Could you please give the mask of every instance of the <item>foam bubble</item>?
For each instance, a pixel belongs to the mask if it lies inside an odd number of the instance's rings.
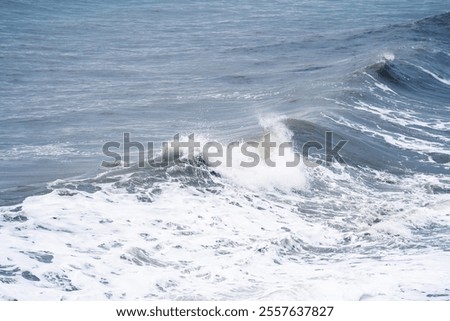
[[[382,61],[386,61],[391,62],[395,60],[395,55],[393,53],[389,52],[386,52],[381,55],[381,57]]]

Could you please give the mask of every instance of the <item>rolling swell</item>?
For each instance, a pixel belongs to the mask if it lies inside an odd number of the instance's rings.
[[[0,207],[0,230],[9,240],[1,244],[0,275],[0,299],[9,299],[145,299],[194,300],[223,299],[437,299],[449,296],[450,192],[449,167],[450,122],[448,118],[450,95],[446,82],[449,78],[448,13],[421,19],[425,14],[415,12],[413,23],[401,13],[402,24],[395,17],[375,28],[369,18],[374,12],[361,12],[363,27],[356,26],[348,16],[336,16],[335,10],[328,10],[325,27],[317,24],[322,9],[311,15],[297,15],[301,10],[286,10],[284,5],[273,10],[277,3],[244,7],[239,3],[214,5],[206,12],[202,2],[194,1],[156,9],[143,4],[136,8],[108,7],[108,15],[96,7],[72,5],[87,14],[88,28],[78,25],[77,10],[68,10],[71,29],[54,21],[42,30],[57,29],[48,46],[54,48],[63,36],[76,41],[67,42],[70,52],[48,52],[43,61],[28,58],[42,46],[31,41],[27,34],[6,34],[20,44],[32,47],[26,54],[9,40],[10,47],[2,47],[11,56],[22,52],[25,67],[42,72],[50,60],[55,83],[47,83],[34,72],[34,79],[20,78],[11,67],[5,82],[23,85],[21,95],[65,113],[52,124],[74,142],[52,146],[54,137],[41,148],[16,148],[9,152],[17,160],[40,153],[61,158],[94,143],[95,148],[118,131],[140,131],[141,137],[162,141],[179,131],[196,132],[219,142],[258,140],[269,131],[279,142],[293,140],[296,153],[310,140],[324,144],[324,133],[331,130],[335,141],[348,140],[341,153],[348,165],[273,167],[262,164],[253,168],[211,166],[199,152],[194,159],[164,165],[113,169],[87,178],[64,178],[48,183],[45,195],[35,193],[14,205]],[[65,88],[66,70],[59,64],[73,68],[71,86]],[[50,90],[55,94],[51,101],[31,94]],[[94,126],[100,140],[70,134],[91,133]],[[50,117],[39,108],[39,128]],[[323,148],[310,155],[313,160],[324,160]],[[7,106],[11,112],[22,105],[17,100]],[[33,123],[24,112],[12,116]],[[364,3],[360,10],[381,10]],[[38,14],[31,19],[34,24],[41,24]],[[65,101],[75,101],[74,106],[63,105]]]
[[[450,22],[450,13],[445,13],[407,24],[397,25],[372,32],[363,32],[359,38],[366,37],[368,42],[372,36],[386,44],[382,54],[375,58],[377,62],[369,62],[374,58],[361,55],[360,62],[363,66],[349,71],[342,86],[342,91],[332,98],[338,107],[322,111],[324,116],[313,120],[317,127],[334,131],[339,139],[345,138],[350,141],[342,151],[351,166],[366,167],[403,175],[420,172],[424,173],[445,174],[448,170],[446,160],[450,152],[449,145],[450,141],[448,115],[450,96],[449,44],[447,35]],[[419,34],[427,38],[426,42],[416,36]],[[402,46],[394,45],[401,39]]]

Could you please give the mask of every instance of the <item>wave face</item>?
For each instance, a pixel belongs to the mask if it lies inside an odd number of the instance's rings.
[[[336,4],[304,1],[256,2],[219,1],[131,2],[52,3],[44,1],[5,1],[0,12],[0,155],[0,232],[2,236],[0,266],[0,298],[4,300],[58,300],[143,299],[208,300],[275,299],[306,300],[341,299],[350,300],[393,299],[428,300],[450,298],[450,92],[450,13],[443,1],[411,2],[371,1],[359,4],[347,0]],[[279,141],[293,141],[293,147],[285,157],[301,152],[306,141],[324,142],[325,133],[331,131],[335,140],[348,140],[340,153],[347,164],[311,167],[302,163],[294,167],[260,165],[250,169],[239,166],[213,168],[199,152],[194,160],[157,167],[101,168],[103,142],[121,141],[124,131],[142,143],[152,141],[157,145],[179,133],[186,137],[192,132],[203,142],[258,141],[268,132]],[[325,160],[324,150],[315,150],[310,157],[313,161]]]

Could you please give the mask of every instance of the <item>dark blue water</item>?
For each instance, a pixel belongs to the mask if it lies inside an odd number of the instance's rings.
[[[450,4],[445,1],[373,1],[148,1],[77,1],[1,1],[0,8],[0,204],[2,208],[4,234],[6,259],[0,262],[0,269],[27,271],[37,260],[23,261],[24,251],[50,252],[64,264],[70,264],[89,274],[80,262],[101,256],[94,247],[123,249],[94,266],[92,274],[108,280],[108,263],[123,277],[121,264],[132,264],[137,274],[141,265],[164,269],[166,286],[157,285],[152,293],[136,290],[130,298],[279,298],[299,299],[322,298],[326,290],[310,291],[308,284],[274,290],[256,262],[266,266],[276,284],[299,263],[310,259],[311,271],[302,271],[324,282],[316,285],[321,290],[332,284],[331,298],[429,298],[428,294],[450,295],[445,265],[449,263],[450,189]],[[190,165],[151,169],[106,169],[99,166],[105,158],[101,146],[108,141],[122,142],[124,131],[136,141],[158,145],[179,133],[226,144],[231,141],[258,140],[266,133],[294,142],[294,151],[300,152],[305,141],[324,143],[325,132],[332,130],[335,140],[348,140],[341,153],[347,165],[287,168],[212,169],[202,161]],[[16,290],[36,285],[47,289],[47,298],[60,298],[59,289],[81,289],[91,281],[80,276],[76,287],[72,268],[52,268],[47,261],[34,272],[43,283],[25,283],[19,272],[0,280],[2,298],[32,298],[14,294]],[[156,221],[134,241],[127,229],[116,228],[107,245],[101,239],[105,223],[128,211],[142,223]],[[76,294],[71,298],[119,298],[126,286],[116,279],[85,295]],[[351,260],[357,267],[362,257],[363,264],[354,277],[354,283],[368,281],[357,273],[375,273],[374,284],[361,292],[340,273]],[[383,278],[383,258],[395,266],[394,274],[405,270],[402,259],[420,262],[398,281]],[[92,244],[73,249],[86,232],[83,217],[97,217],[102,226],[91,228]],[[181,235],[193,235],[184,252],[194,256],[176,264],[168,249],[183,244]],[[241,246],[252,263],[243,270],[252,275],[238,287],[241,272],[233,270],[242,263]],[[207,255],[228,255],[232,268],[201,261]],[[315,275],[312,267],[322,259],[330,263],[331,276]],[[201,280],[183,279],[182,268],[192,271],[202,266],[206,269]],[[159,242],[163,252],[138,245],[144,232],[146,242]],[[186,218],[186,211],[212,220],[204,226],[192,218]],[[62,237],[69,248],[52,248],[52,239]],[[54,227],[51,217],[58,217],[67,209],[71,214]],[[432,277],[424,278],[427,261],[435,272]],[[324,150],[316,150],[312,158],[324,160]],[[226,285],[220,293],[211,289],[221,282]],[[424,279],[416,287],[407,285],[415,278]],[[176,231],[171,237],[160,233],[167,229]],[[147,211],[159,218],[141,218]],[[222,251],[214,254],[202,249],[215,248]],[[117,212],[108,208],[107,202],[115,203]],[[214,276],[213,269],[223,271],[224,275]],[[266,258],[253,257],[267,251]],[[190,286],[196,289],[192,295],[186,289]],[[73,234],[67,240],[66,230]]]

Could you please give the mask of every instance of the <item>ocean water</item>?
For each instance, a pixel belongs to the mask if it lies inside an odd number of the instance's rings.
[[[328,300],[450,300],[450,43],[450,5],[449,1],[287,1],[27,1],[1,1],[0,9],[0,300],[111,300],[159,299],[182,300]],[[154,168],[137,166],[137,155],[132,155],[132,167],[102,168],[101,161],[112,160],[101,153],[104,142],[121,141],[125,132],[135,141],[160,144],[178,133],[184,138],[193,133],[200,142],[260,141],[267,132],[279,142],[294,142],[286,157],[301,152],[303,144],[312,140],[323,144],[326,131],[333,133],[335,141],[348,140],[340,153],[347,164],[283,167],[281,155],[275,167],[211,166],[197,150],[195,160]],[[324,150],[315,150],[310,159],[324,160]],[[238,152],[234,160],[244,159]]]

